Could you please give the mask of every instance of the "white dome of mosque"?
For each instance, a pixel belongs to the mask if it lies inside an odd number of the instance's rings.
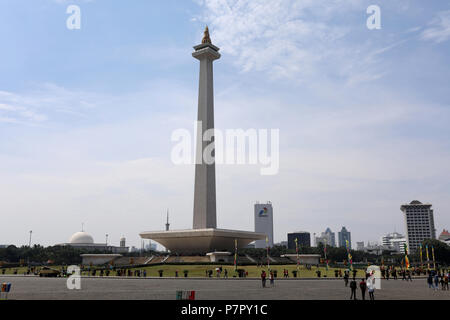
[[[94,240],[92,236],[85,232],[78,232],[74,234],[73,234],[69,242],[72,244],[93,244],[94,242]]]

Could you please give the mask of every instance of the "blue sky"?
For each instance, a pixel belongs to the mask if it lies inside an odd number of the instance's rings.
[[[200,42],[205,24],[209,25],[213,42],[221,48],[222,58],[215,63],[216,124],[217,128],[280,128],[280,173],[275,176],[261,176],[256,166],[217,166],[218,218],[219,227],[253,229],[253,201],[272,200],[275,214],[275,241],[285,240],[286,232],[301,230],[319,233],[330,227],[334,232],[345,225],[353,234],[352,241],[377,241],[382,234],[395,230],[405,232],[399,205],[416,199],[434,204],[437,231],[449,227],[450,121],[450,4],[445,1],[373,1],[271,0],[124,1],[4,0],[0,2],[0,38],[3,44],[0,56],[0,172],[1,215],[8,225],[0,235],[0,243],[25,244],[29,230],[33,230],[34,241],[47,245],[64,242],[85,223],[86,229],[100,242],[107,232],[114,243],[124,234],[132,245],[139,246],[138,232],[164,228],[166,208],[171,211],[172,228],[188,228],[192,225],[193,166],[174,166],[170,161],[171,133],[178,128],[192,129],[196,114],[198,63],[191,57],[192,47]],[[381,7],[382,30],[368,30],[366,8],[374,3]],[[68,30],[66,9],[71,3],[80,6],[82,19],[80,30]]]

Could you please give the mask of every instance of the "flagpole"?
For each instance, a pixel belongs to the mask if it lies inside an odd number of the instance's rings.
[[[354,270],[352,268],[352,257],[350,251],[349,245],[349,241],[347,239],[346,242],[348,256],[349,264],[349,271],[350,271]]]
[[[328,277],[328,266],[327,251],[327,242],[325,238],[325,240],[324,253],[326,265],[326,274]]]
[[[235,273],[237,270],[237,239],[235,239],[235,252],[234,259],[234,263]]]
[[[423,249],[422,244],[419,245],[420,253],[421,268],[423,271]]]
[[[433,263],[433,267],[435,271],[436,269],[436,265],[435,258],[434,247],[432,244],[432,251]]]
[[[267,265],[268,271],[270,270],[270,266],[269,251],[269,241],[268,237],[266,237],[266,241],[267,253]]]
[[[299,272],[299,255],[298,244],[298,240],[299,239],[295,238],[296,249],[297,259],[297,272]]]

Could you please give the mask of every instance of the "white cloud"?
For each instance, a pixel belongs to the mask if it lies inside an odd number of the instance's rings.
[[[369,41],[348,41],[347,37],[353,34],[358,26],[350,25],[348,20],[343,18],[342,12],[350,16],[356,9],[361,11],[361,24],[357,32],[364,31],[365,25],[363,4],[357,1],[324,1],[320,0],[310,1],[282,0],[267,1],[261,0],[205,0],[198,3],[205,9],[201,19],[210,26],[212,40],[227,54],[235,57],[235,63],[244,71],[266,71],[273,79],[286,78],[304,82],[327,80],[334,77],[339,77],[352,84],[380,79],[385,73],[375,67],[378,60],[373,52],[379,50],[378,44],[373,44]],[[386,45],[389,50],[396,46]]]
[[[37,123],[45,121],[48,118],[44,115],[33,111],[28,108],[20,106],[0,103],[0,122],[32,124],[33,123]]]
[[[0,91],[0,117],[4,117],[14,119],[16,124],[31,125],[47,125],[48,122],[53,122],[67,114],[70,118],[86,118],[88,111],[96,107],[92,101],[98,102],[104,100],[98,95],[93,95],[89,93],[76,90],[68,90],[63,87],[55,85],[50,83],[46,83],[26,92],[14,92]]]
[[[438,13],[434,19],[430,22],[430,26],[421,33],[421,38],[424,40],[429,40],[438,43],[444,42],[450,39],[450,10],[446,11],[442,11]]]

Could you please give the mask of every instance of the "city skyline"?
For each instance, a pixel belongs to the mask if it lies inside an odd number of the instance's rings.
[[[398,234],[406,237],[402,234],[407,234],[406,227],[404,233],[398,233],[396,227],[392,230],[388,230],[381,234],[377,240],[358,239],[350,239],[350,246],[353,251],[354,244],[361,242],[365,244],[368,243],[379,245],[384,245],[384,239],[387,235],[394,234]],[[316,236],[315,238],[311,238],[311,246],[317,247],[318,242],[323,242],[324,234],[329,231],[333,231],[327,226],[325,232],[321,232],[321,236]],[[278,238],[273,238],[278,240],[273,240],[274,246],[283,242],[288,243],[288,235],[299,231],[290,231],[285,234],[283,239],[283,234]],[[165,247],[154,241],[140,238],[140,244],[141,246],[144,240],[149,241],[155,245],[157,245],[158,250],[165,250]],[[335,235],[341,233],[337,231],[335,232],[331,232],[336,236],[332,239],[335,239],[334,245],[331,246],[339,247],[338,239],[339,238]],[[116,239],[111,239],[111,245],[121,243],[124,238],[123,233],[120,237],[119,241],[116,241]],[[5,242],[6,243],[0,243],[1,246],[8,245],[27,245],[27,243],[22,244],[18,244]],[[166,212],[166,217],[165,230],[168,231],[168,225],[170,225],[168,221],[168,212]],[[310,237],[314,237],[314,235],[319,234],[306,230],[304,232],[310,233]],[[31,236],[31,231],[28,231],[27,234],[29,241],[33,242]],[[108,232],[101,235],[107,237],[109,236]],[[84,223],[79,231],[84,231]],[[39,245],[43,245],[40,243],[32,243],[32,245],[36,244]],[[55,245],[60,245],[58,244],[50,244],[50,246]],[[131,247],[136,248],[136,246],[134,245]],[[271,202],[267,203],[271,206]],[[437,235],[434,239],[438,239]],[[139,241],[135,243],[139,245]],[[346,228],[343,225],[342,228]],[[444,233],[446,230],[444,227]],[[69,236],[73,238],[73,235]],[[330,245],[328,242],[327,245]],[[436,227],[436,231],[438,230]]]
[[[287,233],[305,229],[312,235],[331,227],[334,232],[344,225],[352,232],[352,241],[378,241],[382,235],[395,230],[406,235],[400,205],[415,200],[433,204],[436,230],[449,229],[450,133],[447,123],[450,116],[448,89],[450,65],[448,24],[450,13],[448,4],[411,1],[406,4],[383,3],[381,30],[368,30],[366,24],[368,1],[328,4],[324,1],[305,2],[285,1],[283,7],[276,1],[256,8],[248,1],[212,1],[107,3],[98,1],[79,1],[82,17],[80,30],[68,30],[66,24],[68,2],[60,0],[20,1],[6,0],[0,4],[0,33],[8,50],[0,51],[0,140],[1,213],[8,226],[0,236],[0,244],[27,245],[32,230],[32,243],[51,245],[67,242],[83,221],[88,232],[96,239],[102,239],[106,233],[115,245],[123,234],[129,246],[140,247],[139,231],[165,228],[167,207],[170,212],[170,229],[185,229],[192,225],[194,165],[178,166],[171,162],[171,132],[180,128],[193,129],[196,110],[197,70],[190,56],[192,45],[201,39],[205,25],[209,26],[214,43],[222,48],[223,58],[216,66],[216,128],[280,128],[280,169],[276,176],[262,176],[257,165],[220,165],[217,174],[217,224],[225,228],[253,230],[255,199],[270,199],[276,208],[274,216],[274,242],[285,241]]]

